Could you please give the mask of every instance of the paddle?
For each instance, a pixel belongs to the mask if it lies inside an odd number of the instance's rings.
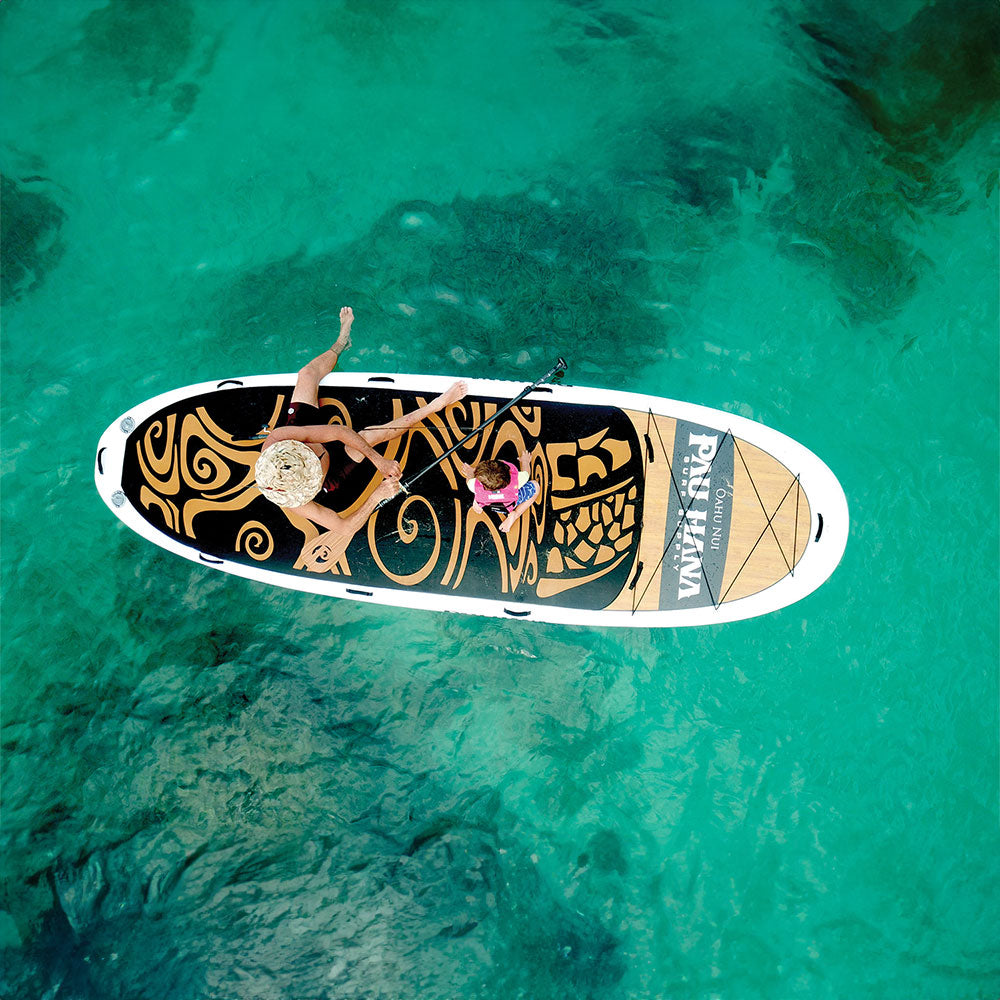
[[[567,366],[566,362],[561,356],[552,368],[537,380],[528,386],[499,409],[491,416],[424,468],[406,480],[400,482],[400,490],[396,497],[401,493],[409,493],[412,485],[416,480],[434,468],[466,442],[485,428],[541,384],[549,379],[561,377]],[[387,499],[380,502],[378,506],[388,503]]]

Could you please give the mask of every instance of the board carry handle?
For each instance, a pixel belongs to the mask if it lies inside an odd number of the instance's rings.
[[[554,365],[542,376],[524,389],[486,420],[467,434],[449,449],[424,468],[406,480],[400,482],[400,489],[396,496],[402,493],[409,493],[412,485],[416,480],[434,468],[466,442],[485,428],[541,384],[551,379],[560,378],[567,367],[567,362],[560,356]],[[379,502],[376,509],[389,502],[389,498]]]

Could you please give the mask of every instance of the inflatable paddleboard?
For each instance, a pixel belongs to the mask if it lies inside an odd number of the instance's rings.
[[[654,396],[560,385],[541,385],[373,514],[340,559],[324,560],[309,549],[324,529],[262,497],[253,481],[261,434],[277,425],[291,398],[294,374],[226,379],[169,392],[134,407],[111,424],[100,439],[95,466],[96,487],[111,510],[135,532],[170,551],[208,567],[261,582],[361,602],[568,624],[647,627],[706,625],[748,618],[783,608],[811,593],[831,575],[843,554],[848,534],[848,508],[843,490],[829,468],[806,448],[777,431],[733,414]],[[443,392],[454,380],[435,376],[334,373],[323,380],[319,399],[324,420],[354,428],[389,422]],[[468,378],[469,395],[378,449],[402,466],[404,480],[436,460],[524,388],[518,383]],[[493,457],[516,462],[525,449],[541,495],[504,535],[501,513],[476,511],[459,465]],[[356,512],[383,478],[365,461],[345,485],[339,514]]]

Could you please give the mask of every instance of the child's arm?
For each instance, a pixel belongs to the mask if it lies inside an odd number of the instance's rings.
[[[507,514],[505,519],[500,527],[500,531],[504,533],[508,532],[513,524],[530,505],[533,504],[540,494],[540,489],[536,483],[536,491],[534,495],[520,504]]]
[[[540,488],[536,482],[536,491],[533,496],[519,505],[509,512],[500,527],[500,530],[505,533],[509,532],[510,528],[516,519],[533,503],[540,493]],[[530,460],[530,455],[528,451],[524,449],[519,456],[521,472],[526,474],[529,472]]]
[[[467,463],[461,462],[458,466],[461,475],[465,477],[471,491],[475,494],[475,487],[474,483],[475,471],[473,467]],[[482,513],[483,510],[474,499],[473,508],[477,513]]]

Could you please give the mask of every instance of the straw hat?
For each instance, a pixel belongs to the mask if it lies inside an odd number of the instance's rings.
[[[271,501],[283,507],[298,507],[312,500],[321,489],[323,482],[322,466],[319,458],[313,450],[303,442],[295,440],[282,440],[264,450],[255,465],[255,481],[262,494]]]

